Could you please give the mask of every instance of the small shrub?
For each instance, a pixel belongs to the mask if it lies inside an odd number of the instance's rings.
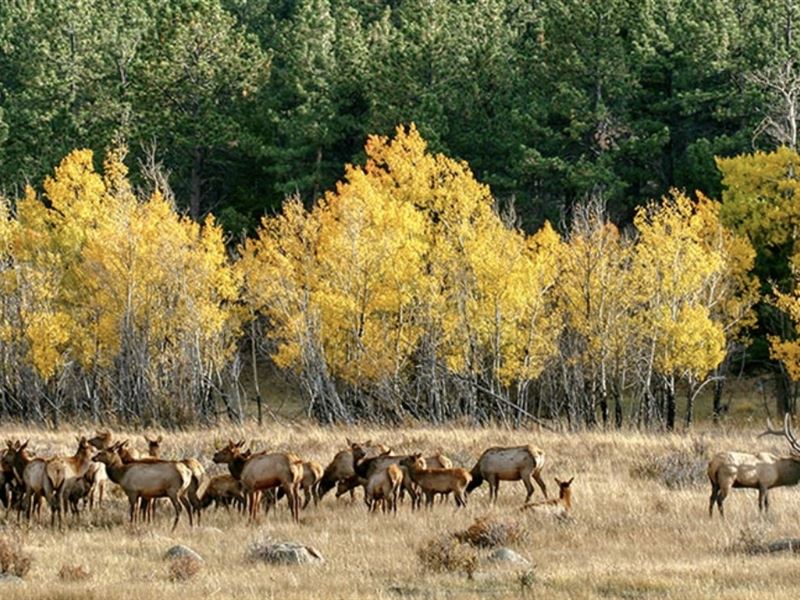
[[[202,562],[191,556],[184,556],[173,559],[169,562],[169,580],[175,582],[187,581],[193,578],[201,569]]]
[[[444,536],[430,541],[418,549],[417,554],[424,569],[435,572],[464,572],[471,580],[478,564],[478,554],[471,546],[461,543],[452,536]]]
[[[4,537],[0,537],[0,573],[14,575],[18,577],[24,577],[30,570],[32,559],[30,555],[26,553],[18,542],[13,542]]]
[[[520,541],[525,537],[526,531],[517,521],[507,520],[503,521],[487,517],[477,519],[467,530],[453,534],[458,541],[480,548],[491,548],[510,545]]]
[[[671,489],[677,489],[691,487],[707,481],[708,448],[704,439],[696,437],[691,450],[677,450],[665,455],[650,455],[630,469],[631,476],[643,479],[648,479],[657,481]]]
[[[64,564],[59,571],[59,577],[62,581],[71,582],[85,581],[92,578],[92,574],[86,566],[80,564],[74,565],[68,565]]]

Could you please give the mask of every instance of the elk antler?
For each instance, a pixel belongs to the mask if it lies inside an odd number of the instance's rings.
[[[788,412],[785,415],[784,430],[785,436],[791,447],[794,452],[800,454],[800,444],[797,439],[792,429],[791,425],[790,416]]]
[[[792,429],[790,415],[787,411],[785,414],[783,430],[777,429],[774,428],[768,416],[767,419],[767,429],[757,436],[760,437],[767,435],[775,435],[783,437],[786,439],[794,452],[800,454],[800,445]]]

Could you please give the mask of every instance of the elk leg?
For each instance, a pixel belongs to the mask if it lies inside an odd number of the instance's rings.
[[[532,476],[540,488],[545,498],[548,498],[547,489],[544,481],[543,480],[539,471],[536,470],[532,472]]]
[[[499,489],[499,481],[496,475],[487,475],[487,481],[489,485],[490,503],[495,503],[497,500]]]
[[[719,487],[716,483],[712,481],[712,486],[711,493],[709,501],[709,518],[713,518],[713,508],[715,503],[717,499],[717,496],[719,492]]]
[[[522,480],[526,488],[527,492],[525,502],[527,503],[529,501],[535,490],[532,482],[531,481],[530,477],[524,477]]]
[[[303,488],[304,500],[303,504],[302,505],[302,509],[305,510],[310,502],[312,498],[312,493],[311,489],[307,486]]]
[[[171,531],[175,530],[179,521],[180,516],[181,512],[181,503],[174,494],[169,496],[171,502],[173,505],[175,512],[175,517]]]
[[[720,486],[720,489],[717,494],[717,503],[720,517],[724,518],[724,514],[723,503],[728,493],[729,488]]]
[[[181,496],[180,500],[187,512],[190,528],[193,527],[193,518],[192,514],[193,508],[190,501],[188,497],[184,495],[185,496]]]

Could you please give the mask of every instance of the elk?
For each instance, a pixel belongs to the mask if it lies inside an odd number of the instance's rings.
[[[562,481],[557,478],[553,478],[559,487],[559,495],[558,499],[549,499],[531,503],[527,503],[522,506],[520,510],[536,509],[544,507],[555,510],[555,514],[560,517],[566,517],[572,509],[571,498],[571,485],[575,478],[573,477],[566,481]]]
[[[723,503],[732,488],[753,488],[759,491],[758,499],[759,511],[769,511],[769,489],[776,487],[796,485],[800,480],[800,444],[797,440],[790,424],[790,415],[786,412],[783,430],[775,430],[768,418],[766,431],[759,435],[779,435],[786,439],[790,447],[790,456],[777,456],[771,453],[720,452],[710,460],[707,471],[712,488],[709,503],[709,517],[713,517],[713,507],[716,502],[720,516],[724,517]]]
[[[400,464],[407,468],[412,481],[419,486],[426,497],[426,505],[432,508],[435,493],[447,494],[452,492],[457,507],[465,506],[467,501],[465,491],[472,478],[469,472],[462,468],[426,468],[426,459],[422,458],[421,454],[413,454],[403,460]]]
[[[62,513],[68,509],[68,500],[64,492],[65,486],[70,487],[74,480],[82,479],[91,465],[92,447],[84,436],[77,438],[78,446],[75,454],[70,457],[56,457],[49,459],[46,463],[46,476],[43,482],[44,493],[51,506],[51,525],[55,524],[56,514],[60,527],[62,524]]]
[[[396,513],[398,492],[403,479],[403,472],[398,464],[392,463],[382,469],[376,470],[369,476],[365,486],[365,497],[368,508],[371,512],[375,512],[380,502],[384,513],[388,511]]]
[[[375,452],[382,453],[390,450],[383,445],[373,445],[371,439],[362,444],[347,439],[348,448],[337,453],[331,462],[325,469],[318,485],[318,493],[320,499],[341,481],[351,480],[355,474],[354,467],[363,458],[376,455]],[[354,489],[358,483],[342,491],[337,486],[337,497],[349,490],[352,498]]]
[[[303,461],[303,473],[299,489],[303,491],[304,499],[301,509],[305,510],[313,497],[315,506],[319,501],[319,497],[318,484],[323,475],[323,467],[317,461]],[[283,497],[283,492],[280,487],[276,494],[268,498],[267,509],[273,504]]]
[[[125,465],[117,452],[119,444],[98,452],[91,460],[105,464],[109,478],[123,489],[129,500],[129,522],[134,523],[140,499],[150,499],[168,496],[175,510],[175,518],[172,528],[173,532],[179,521],[183,505],[187,510],[190,527],[193,525],[191,508],[186,493],[193,477],[191,471],[184,463],[171,461],[145,462],[133,462]]]
[[[237,443],[229,440],[228,445],[215,453],[212,460],[216,463],[227,463],[231,474],[242,483],[248,499],[251,520],[255,520],[258,509],[260,491],[279,486],[287,496],[293,520],[299,521],[299,487],[303,472],[302,462],[296,455],[289,453],[265,453],[249,454],[249,451],[242,451],[244,440]]]
[[[201,508],[207,508],[213,501],[218,509],[221,504],[228,509],[231,503],[243,512],[245,507],[245,500],[244,491],[242,483],[229,474],[220,474],[212,477],[201,500]]]
[[[197,518],[200,524],[202,504],[202,497],[208,484],[208,478],[201,463],[196,458],[190,458],[179,461],[189,468],[192,474],[191,482],[187,491],[187,497],[191,506],[191,511]],[[117,452],[124,464],[130,464],[135,462],[155,464],[162,461],[159,457],[160,451],[161,435],[156,439],[150,439],[144,436],[148,443],[149,456],[137,456],[128,447],[128,439],[117,446]],[[152,501],[146,500],[142,506],[142,510],[148,520],[152,519],[154,505]]]
[[[150,438],[145,434],[144,438],[147,443],[148,447],[148,454],[149,456],[158,458],[160,455],[160,451],[162,439],[164,438],[160,435],[156,438]]]
[[[534,487],[531,479],[535,480],[541,489],[543,494],[547,498],[546,486],[541,476],[541,470],[545,462],[545,453],[540,449],[530,445],[513,447],[493,447],[484,451],[471,471],[472,480],[466,488],[468,494],[481,485],[484,479],[489,483],[490,501],[496,502],[498,495],[500,481],[513,481],[522,480],[527,490],[526,503],[534,493]]]
[[[3,459],[7,468],[12,471],[18,486],[24,490],[22,499],[17,508],[17,520],[19,521],[23,510],[25,510],[28,521],[30,522],[35,504],[38,519],[40,515],[42,499],[44,495],[44,480],[46,476],[46,461],[41,458],[34,458],[27,450],[29,439],[23,443],[17,442],[8,442],[8,450]]]
[[[408,492],[412,499],[412,508],[416,507],[418,497],[412,481],[407,472],[407,468],[401,464],[404,459],[408,458],[408,455],[393,455],[390,448],[376,456],[369,458],[363,458],[356,463],[354,469],[355,475],[341,482],[337,488],[337,497],[354,488],[360,485],[365,486],[373,473],[382,471],[392,464],[397,464],[401,469],[404,476],[401,482],[401,491]]]

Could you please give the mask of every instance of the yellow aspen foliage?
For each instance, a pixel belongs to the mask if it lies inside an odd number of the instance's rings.
[[[263,218],[256,238],[248,238],[240,250],[241,258],[236,265],[243,278],[242,300],[252,314],[261,313],[269,319],[270,335],[277,348],[272,359],[282,368],[296,368],[300,366],[305,345],[312,342],[308,337],[309,332],[315,330],[319,312],[311,306],[310,299],[315,286],[317,266],[315,252],[319,228],[315,215],[308,213],[299,199],[293,198],[284,204],[282,213],[272,218]]]
[[[780,246],[788,242],[795,243],[795,231],[800,222],[800,202],[797,197],[800,190],[800,156],[795,150],[782,146],[771,152],[757,152],[729,158],[717,158],[716,162],[723,176],[722,182],[725,189],[722,198],[721,216],[724,222],[739,233],[747,234],[756,246],[760,248]]]
[[[634,291],[637,287],[629,268],[634,245],[623,239],[615,225],[606,221],[598,207],[587,206],[577,209],[562,260],[562,272],[558,282],[558,299],[563,308],[566,324],[570,331],[577,335],[581,343],[576,355],[570,359],[588,368],[585,377],[594,379],[602,391],[606,391],[610,375],[621,368],[632,341],[631,315],[637,299]]]
[[[134,196],[124,163],[124,148],[108,152],[102,176],[94,171],[91,151],[79,150],[68,155],[43,185],[47,203],[43,203],[30,188],[18,204],[18,224],[13,241],[21,319],[30,359],[42,378],[51,378],[65,361],[74,359],[85,369],[111,369],[125,344],[138,344],[135,354],[147,358],[147,363],[128,366],[141,370],[157,390],[166,372],[175,374],[193,364],[201,377],[224,364],[234,349],[239,324],[234,309],[240,285],[238,272],[230,265],[221,229],[211,216],[201,225],[179,215],[158,192],[144,202]]]
[[[264,219],[256,239],[245,242],[239,266],[245,277],[245,303],[270,319],[270,336],[278,347],[272,358],[281,366],[302,367],[306,345],[319,343],[330,371],[350,384],[376,383],[399,376],[407,367],[423,336],[435,337],[438,355],[452,371],[467,372],[483,369],[490,356],[492,377],[503,383],[540,374],[545,358],[553,353],[559,327],[549,294],[557,274],[559,237],[549,226],[531,239],[501,224],[488,188],[476,181],[465,163],[429,153],[425,142],[413,125],[396,129],[394,138],[371,136],[366,144],[367,160],[364,167],[347,166],[344,180],[308,213],[296,199],[286,203],[280,216]]]
[[[663,375],[687,373],[698,379],[703,377],[723,360],[725,353],[725,338],[722,324],[713,321],[704,300],[708,285],[725,267],[724,258],[720,252],[708,247],[703,237],[707,224],[698,211],[694,202],[680,192],[674,192],[659,205],[651,204],[638,210],[634,220],[639,235],[632,264],[632,280],[636,286],[632,291],[641,307],[637,314],[638,332],[650,347],[655,370]]]

